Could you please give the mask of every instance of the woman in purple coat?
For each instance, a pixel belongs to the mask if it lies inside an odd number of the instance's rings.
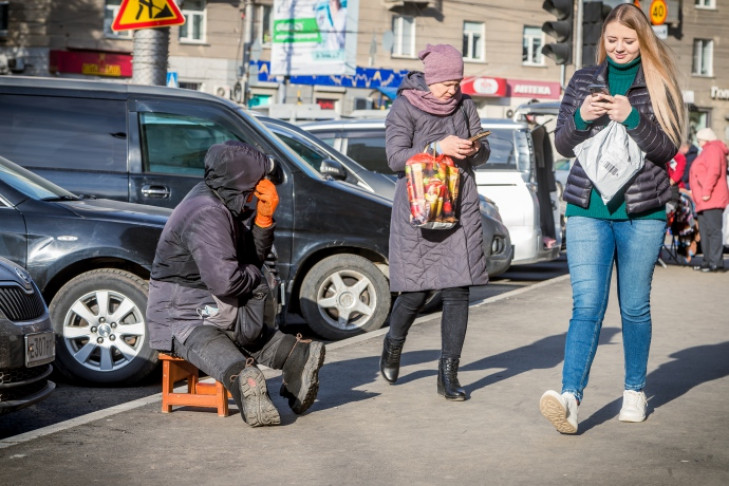
[[[490,153],[488,142],[467,140],[481,131],[480,119],[472,100],[460,92],[463,69],[462,54],[450,45],[429,45],[418,54],[424,65],[424,72],[410,72],[402,83],[386,121],[386,147],[389,167],[398,174],[391,220],[389,267],[391,291],[399,294],[392,309],[389,331],[385,338],[380,366],[381,373],[388,382],[395,383],[398,378],[401,354],[408,331],[430,291],[440,290],[443,298],[443,309],[441,326],[442,346],[437,385],[437,392],[450,400],[466,400],[466,395],[457,378],[458,365],[465,338],[468,317],[469,287],[488,283],[478,194],[472,167],[485,163]],[[451,157],[461,172],[461,187],[456,207],[459,223],[451,230],[430,230],[410,225],[410,209],[404,172],[406,161],[427,148]]]

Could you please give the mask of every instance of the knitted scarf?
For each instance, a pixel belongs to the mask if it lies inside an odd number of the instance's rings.
[[[451,114],[456,110],[462,98],[462,95],[460,90],[451,98],[444,100],[435,97],[429,90],[407,89],[403,89],[401,93],[412,105],[421,110],[433,115],[438,115],[442,116]]]

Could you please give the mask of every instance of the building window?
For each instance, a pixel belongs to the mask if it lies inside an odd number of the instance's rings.
[[[205,42],[206,34],[206,0],[185,0],[181,12],[185,18],[185,23],[179,29],[179,41],[189,43],[200,43]]]
[[[541,52],[541,50],[544,44],[544,38],[543,33],[540,27],[529,26],[525,26],[523,32],[523,45],[522,64],[529,66],[542,66],[544,63],[544,58]]]
[[[709,76],[713,76],[713,40],[705,39],[694,39],[693,48],[693,62],[692,75]]]
[[[393,29],[394,39],[392,55],[394,56],[409,57],[415,57],[415,23],[413,17],[403,16],[393,16]]]
[[[179,88],[197,91],[201,91],[202,87],[202,83],[198,82],[193,82],[179,81],[178,84]]]
[[[715,7],[715,0],[695,0],[695,6],[699,8],[705,8],[714,9]]]
[[[464,59],[474,61],[485,61],[485,56],[484,40],[485,38],[485,25],[481,22],[473,22],[465,21],[463,25],[463,43],[462,50]]]
[[[105,0],[104,21],[104,36],[108,38],[131,39],[133,36],[133,30],[123,30],[117,32],[113,31],[111,27],[119,11],[122,0]]]
[[[696,139],[696,133],[701,129],[707,127],[707,124],[710,118],[710,113],[707,109],[697,108],[695,110],[689,111],[689,129],[688,140],[696,145],[699,142]]]
[[[256,19],[258,23],[256,30],[256,36],[261,45],[270,46],[272,38],[273,24],[272,9],[272,5],[259,5],[258,8]]]

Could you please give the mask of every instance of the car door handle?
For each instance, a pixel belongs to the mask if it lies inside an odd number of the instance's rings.
[[[170,198],[170,189],[166,186],[160,186],[146,185],[141,188],[142,195],[146,197],[157,198]]]

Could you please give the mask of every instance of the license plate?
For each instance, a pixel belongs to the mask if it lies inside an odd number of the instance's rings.
[[[44,333],[37,333],[25,335],[25,363],[26,367],[32,367],[52,362],[55,357],[55,337],[53,332],[46,332]]]

